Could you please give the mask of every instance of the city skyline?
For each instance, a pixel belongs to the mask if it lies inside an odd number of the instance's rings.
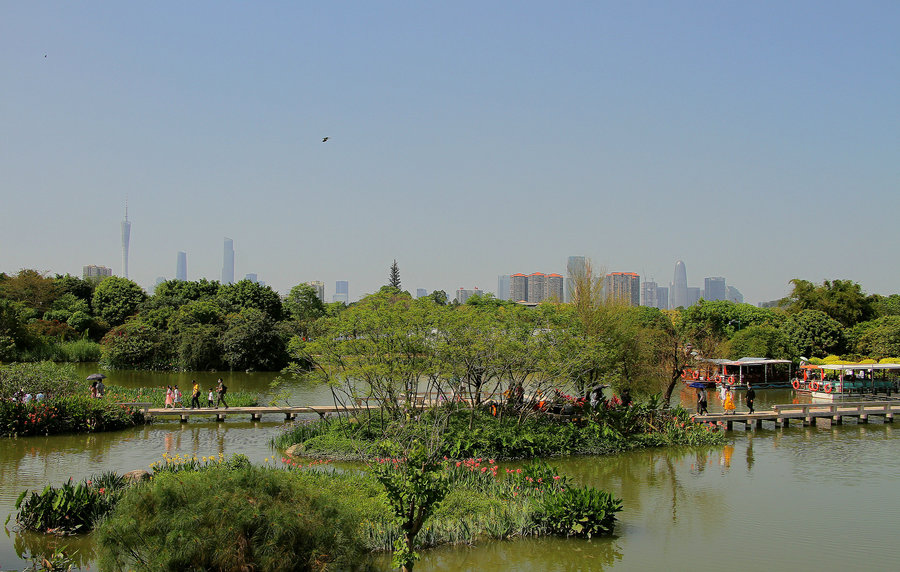
[[[896,247],[885,235],[855,229],[890,229],[900,201],[895,157],[900,156],[899,4],[889,2],[813,4],[773,2],[710,4],[587,3],[558,6],[526,1],[513,4],[319,5],[276,3],[265,10],[242,4],[111,4],[99,10],[80,4],[11,3],[0,23],[0,67],[5,81],[0,167],[5,179],[0,192],[0,270],[13,273],[22,268],[78,275],[85,264],[104,265],[149,289],[159,275],[171,276],[173,252],[190,253],[190,278],[222,278],[222,236],[232,237],[237,248],[235,277],[255,273],[280,293],[308,280],[353,281],[353,299],[379,289],[396,257],[405,287],[452,292],[461,285],[493,289],[499,274],[528,268],[564,274],[568,254],[589,256],[596,271],[631,271],[666,287],[674,261],[683,259],[694,277],[726,276],[752,304],[788,295],[791,280],[852,279],[868,293],[896,293],[900,270],[889,263]],[[129,261],[121,259],[122,202],[128,196]],[[840,233],[822,230],[831,220],[845,225]]]

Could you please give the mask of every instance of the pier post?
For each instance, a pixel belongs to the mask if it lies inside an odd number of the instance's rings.
[[[187,415],[182,414],[181,416],[180,414],[180,422],[183,423],[187,423],[189,419],[189,416]]]
[[[861,414],[859,417],[859,423],[862,424],[867,424],[868,422],[868,414]]]
[[[224,414],[218,413],[216,415],[216,421],[219,422],[224,422],[226,417]]]
[[[763,424],[762,419],[756,419],[754,425],[755,425],[755,429],[759,429],[758,430],[763,428]]]
[[[261,419],[261,414],[257,413],[251,413],[251,421],[260,421]]]
[[[835,425],[842,425],[842,416],[840,415],[835,415],[833,416],[832,417],[832,424]]]
[[[725,422],[726,426],[726,430],[728,431],[732,431],[733,429],[733,422],[732,420],[728,420]]]

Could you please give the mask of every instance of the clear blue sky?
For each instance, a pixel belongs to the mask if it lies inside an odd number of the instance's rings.
[[[159,276],[174,277],[177,250],[187,251],[189,279],[220,278],[223,236],[234,239],[237,277],[252,272],[283,293],[301,281],[324,280],[329,300],[336,280],[349,279],[352,299],[385,283],[392,259],[398,259],[404,289],[496,288],[497,274],[564,271],[567,255],[585,255],[607,271],[632,271],[667,285],[678,259],[685,260],[690,285],[702,285],[703,276],[724,276],[753,303],[786,295],[789,279],[851,278],[871,293],[900,293],[900,266],[897,262],[900,201],[900,1],[820,1],[701,2],[2,2],[0,12],[0,270],[12,273],[23,267],[77,275],[86,263],[121,269],[120,225],[127,197],[132,224],[130,276],[146,288]]]

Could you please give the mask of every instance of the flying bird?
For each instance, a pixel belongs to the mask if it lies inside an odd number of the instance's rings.
[[[328,138],[327,136],[322,139],[322,142],[327,142],[329,140],[329,136]]]

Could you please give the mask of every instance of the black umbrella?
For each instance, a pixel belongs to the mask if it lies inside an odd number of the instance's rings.
[[[86,379],[90,381],[99,380],[106,379],[104,378],[108,377],[103,374],[99,373],[96,373],[89,375]]]

